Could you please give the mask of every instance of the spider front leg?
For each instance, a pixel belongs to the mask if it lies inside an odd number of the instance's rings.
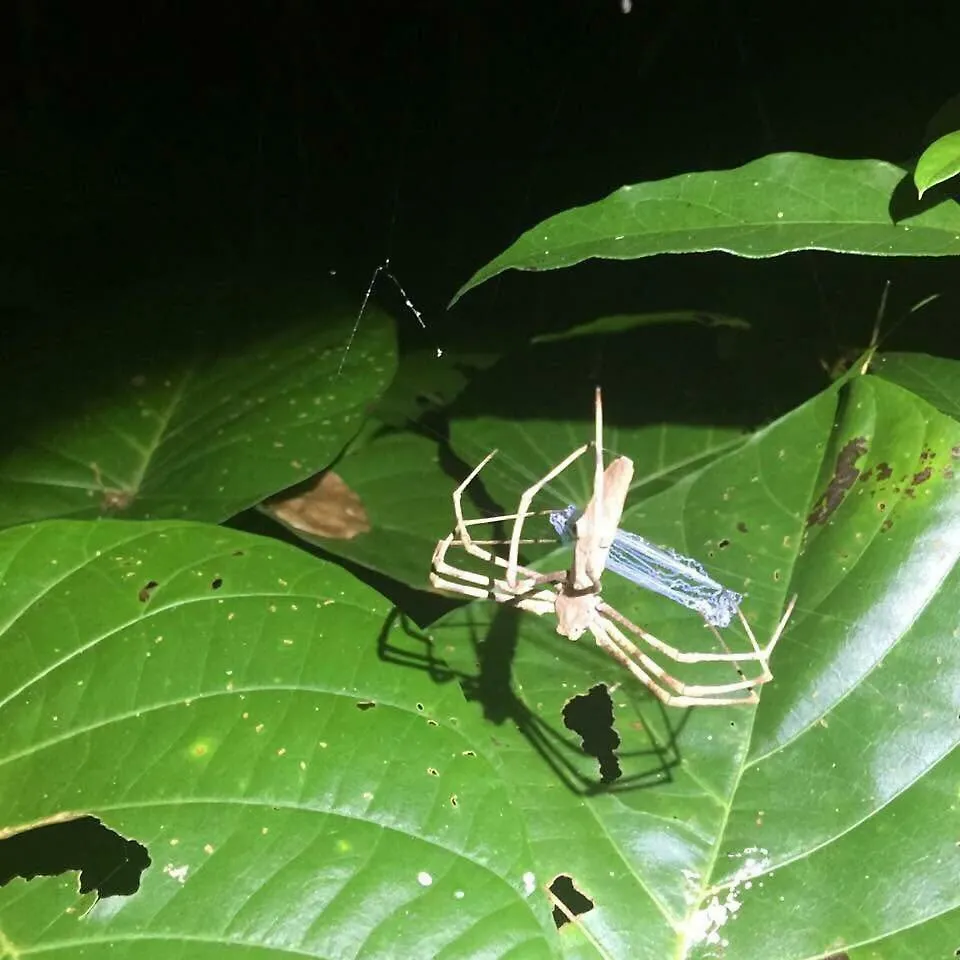
[[[674,677],[650,657],[637,648],[619,629],[613,622],[598,616],[591,626],[591,631],[599,647],[625,668],[667,706],[687,707],[692,706],[721,706],[757,703],[759,699],[750,680],[727,684],[697,685],[687,684]],[[742,692],[743,696],[724,696]]]
[[[730,652],[722,653],[697,651],[693,652],[682,651],[658,638],[632,622],[617,610],[605,603],[601,605],[600,613],[619,624],[645,641],[648,645],[669,657],[676,662],[685,663],[726,662],[736,664],[743,662],[759,662],[763,675],[747,682],[755,684],[761,684],[771,679],[772,675],[769,669],[769,658],[785,627],[793,611],[797,599],[795,595],[789,603],[766,647],[762,649],[758,645],[754,634],[742,613],[737,610],[752,648],[749,652],[736,653]],[[721,645],[725,647],[722,636],[715,627],[707,625]]]
[[[506,580],[509,584],[515,582],[518,568],[519,550],[520,541],[523,525],[533,499],[540,490],[563,471],[589,448],[589,444],[584,444],[569,455],[536,483],[525,491],[520,499],[510,541],[507,567]]]

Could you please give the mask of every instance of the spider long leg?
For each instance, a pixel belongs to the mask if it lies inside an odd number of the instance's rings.
[[[515,521],[510,541],[506,578],[507,583],[515,583],[518,567],[519,547],[524,519],[528,514],[530,505],[534,497],[542,488],[562,472],[589,448],[589,444],[584,444],[570,454],[536,483],[523,493],[519,502]]]
[[[675,706],[724,706],[740,704],[750,704],[758,702],[758,697],[748,682],[720,685],[687,685],[671,675],[640,650],[611,622],[598,619],[591,631],[599,647],[624,667],[666,705]],[[725,693],[739,693],[745,691],[744,696],[720,696]],[[674,692],[661,685],[667,684]]]

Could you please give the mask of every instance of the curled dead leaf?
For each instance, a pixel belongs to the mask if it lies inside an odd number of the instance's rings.
[[[301,484],[296,495],[284,496],[269,501],[266,505],[272,514],[293,528],[312,535],[329,539],[348,540],[371,529],[370,521],[360,497],[334,471],[325,471],[305,489]]]

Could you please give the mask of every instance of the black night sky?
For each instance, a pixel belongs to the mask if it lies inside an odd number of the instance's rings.
[[[774,151],[797,150],[905,162],[922,148],[926,123],[958,90],[956,15],[947,3],[909,7],[891,2],[802,6],[749,2],[634,3],[627,14],[618,0],[309,3],[305,0],[216,3],[148,0],[130,5],[20,0],[4,9],[0,136],[3,144],[2,305],[8,334],[5,355],[20,366],[19,338],[44,330],[48,347],[76,322],[63,317],[79,303],[137,284],[161,284],[176,276],[336,274],[346,294],[359,302],[374,266],[391,257],[392,269],[444,341],[505,336],[520,327],[548,327],[556,305],[580,296],[594,303],[624,285],[650,296],[645,306],[676,305],[677,284],[703,291],[701,306],[719,308],[731,276],[711,277],[708,269],[689,258],[585,267],[547,277],[507,275],[445,314],[452,293],[481,265],[543,217],[625,185],[695,170],[729,168]],[[827,329],[848,312],[868,328],[889,263],[852,265],[862,279],[831,300],[830,280],[807,255],[795,256],[790,276],[768,263],[763,282],[788,286],[790,303],[807,296]],[[84,343],[108,334],[82,330]],[[692,280],[677,270],[708,270]]]

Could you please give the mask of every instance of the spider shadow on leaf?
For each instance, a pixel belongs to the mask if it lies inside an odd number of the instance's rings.
[[[511,722],[571,792],[583,796],[645,788],[673,781],[673,770],[682,762],[676,741],[689,716],[689,710],[668,710],[660,701],[640,690],[644,708],[656,711],[655,722],[650,722],[639,708],[629,725],[646,739],[648,747],[619,751],[620,737],[615,730],[615,710],[606,687],[585,677],[583,688],[568,699],[559,714],[557,727],[529,707],[514,689],[513,664],[518,641],[518,617],[526,614],[496,604],[483,609],[492,616],[482,619],[475,616],[477,605],[465,604],[476,673],[449,666],[439,631],[423,632],[397,607],[392,608],[378,636],[378,655],[382,661],[426,672],[437,684],[458,681],[467,700],[481,704],[484,719],[498,727]],[[603,738],[602,731],[612,732],[612,737]],[[570,643],[557,636],[558,644]],[[598,752],[597,743],[607,743]],[[464,631],[457,627],[458,639]]]

